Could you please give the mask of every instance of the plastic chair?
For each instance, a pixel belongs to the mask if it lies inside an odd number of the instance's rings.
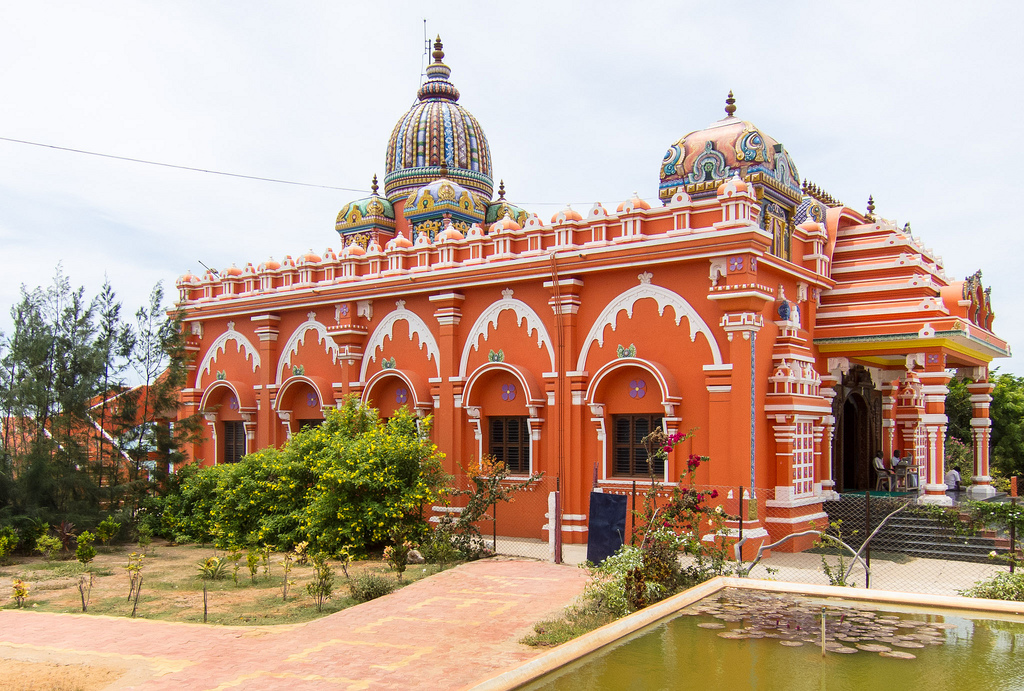
[[[873,464],[876,475],[876,484],[875,491],[881,491],[883,484],[885,485],[886,491],[893,491],[893,480],[895,473],[885,467],[884,462],[881,458],[876,456],[873,460]]]

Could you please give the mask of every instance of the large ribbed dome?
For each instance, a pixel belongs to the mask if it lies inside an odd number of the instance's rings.
[[[443,63],[444,54],[439,36],[434,44],[433,61],[426,70],[427,79],[418,92],[418,101],[396,124],[388,145],[384,183],[384,194],[393,202],[440,177],[442,165],[446,166],[448,178],[490,200],[493,193],[490,150],[486,137],[476,118],[458,103],[459,92],[449,80],[450,68]]]

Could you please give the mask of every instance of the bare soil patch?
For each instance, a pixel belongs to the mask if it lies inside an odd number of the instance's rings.
[[[120,669],[74,664],[45,663],[0,659],[0,676],[4,688],[8,691],[93,691],[105,688],[123,675],[124,670]]]
[[[300,623],[341,610],[356,603],[350,596],[348,584],[338,563],[332,562],[335,572],[334,595],[321,612],[317,612],[315,602],[305,588],[314,576],[312,566],[294,564],[288,576],[288,600],[283,599],[284,573],[282,553],[271,553],[268,568],[261,564],[253,582],[243,553],[236,573],[230,559],[224,579],[207,582],[208,623],[239,625],[264,625]],[[176,545],[155,541],[144,560],[142,588],[136,615],[141,618],[194,623],[203,622],[203,583],[197,568],[200,562],[212,556],[227,557],[225,552],[208,546]],[[82,613],[79,583],[83,570],[77,561],[47,562],[40,557],[17,558],[15,564],[0,567],[0,607],[14,608],[11,584],[14,577],[29,582],[30,590],[25,607],[37,611],[68,613]],[[135,546],[102,549],[88,569],[94,574],[88,613],[115,616],[130,616],[128,558]],[[347,569],[353,578],[363,573],[379,573],[396,580],[396,575],[380,560],[352,561]],[[410,565],[401,583],[414,581],[436,572],[436,566]]]

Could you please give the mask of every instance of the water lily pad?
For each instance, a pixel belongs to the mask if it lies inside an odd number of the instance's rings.
[[[698,627],[708,629],[724,629],[726,625],[715,622],[702,622],[697,625]]]
[[[857,645],[856,647],[861,650],[867,652],[887,652],[893,650],[888,646],[877,644],[862,644]]]
[[[804,645],[804,642],[800,641],[792,640],[781,640],[780,643],[781,645],[789,647],[800,647]]]
[[[879,656],[900,659],[916,659],[916,655],[909,653],[901,651],[888,651],[884,652],[880,652]]]

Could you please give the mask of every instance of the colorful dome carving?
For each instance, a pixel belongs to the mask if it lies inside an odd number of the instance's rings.
[[[336,230],[343,236],[355,234],[374,228],[383,228],[393,232],[396,226],[394,210],[392,204],[389,200],[378,195],[377,178],[374,174],[371,186],[371,193],[369,197],[351,202],[345,205],[338,214],[336,222]]]
[[[493,180],[491,176],[491,155],[486,137],[476,118],[458,103],[459,92],[449,80],[450,68],[443,63],[444,53],[439,36],[434,44],[433,63],[426,68],[427,79],[418,92],[418,101],[398,122],[393,130],[387,150],[384,190],[386,197],[393,202],[439,177],[442,165],[447,167],[447,177],[490,201],[493,192]]]
[[[725,181],[737,174],[746,180],[765,184],[797,204],[802,197],[798,172],[786,149],[773,138],[765,134],[751,123],[735,117],[735,100],[730,92],[726,102],[726,117],[701,130],[690,133],[670,146],[663,159],[660,170],[660,198],[666,202],[681,188],[690,193],[714,191]]]
[[[488,207],[478,195],[467,189],[454,180],[447,177],[447,170],[441,166],[441,176],[430,183],[416,190],[407,198],[404,209],[405,216],[415,233],[426,232],[431,241],[446,224],[447,218],[456,229],[467,233],[472,224],[483,222]]]
[[[498,199],[488,205],[485,220],[486,224],[490,225],[506,217],[512,220],[520,227],[524,226],[530,215],[523,209],[508,202],[505,198],[505,190],[503,181],[499,182]]]

